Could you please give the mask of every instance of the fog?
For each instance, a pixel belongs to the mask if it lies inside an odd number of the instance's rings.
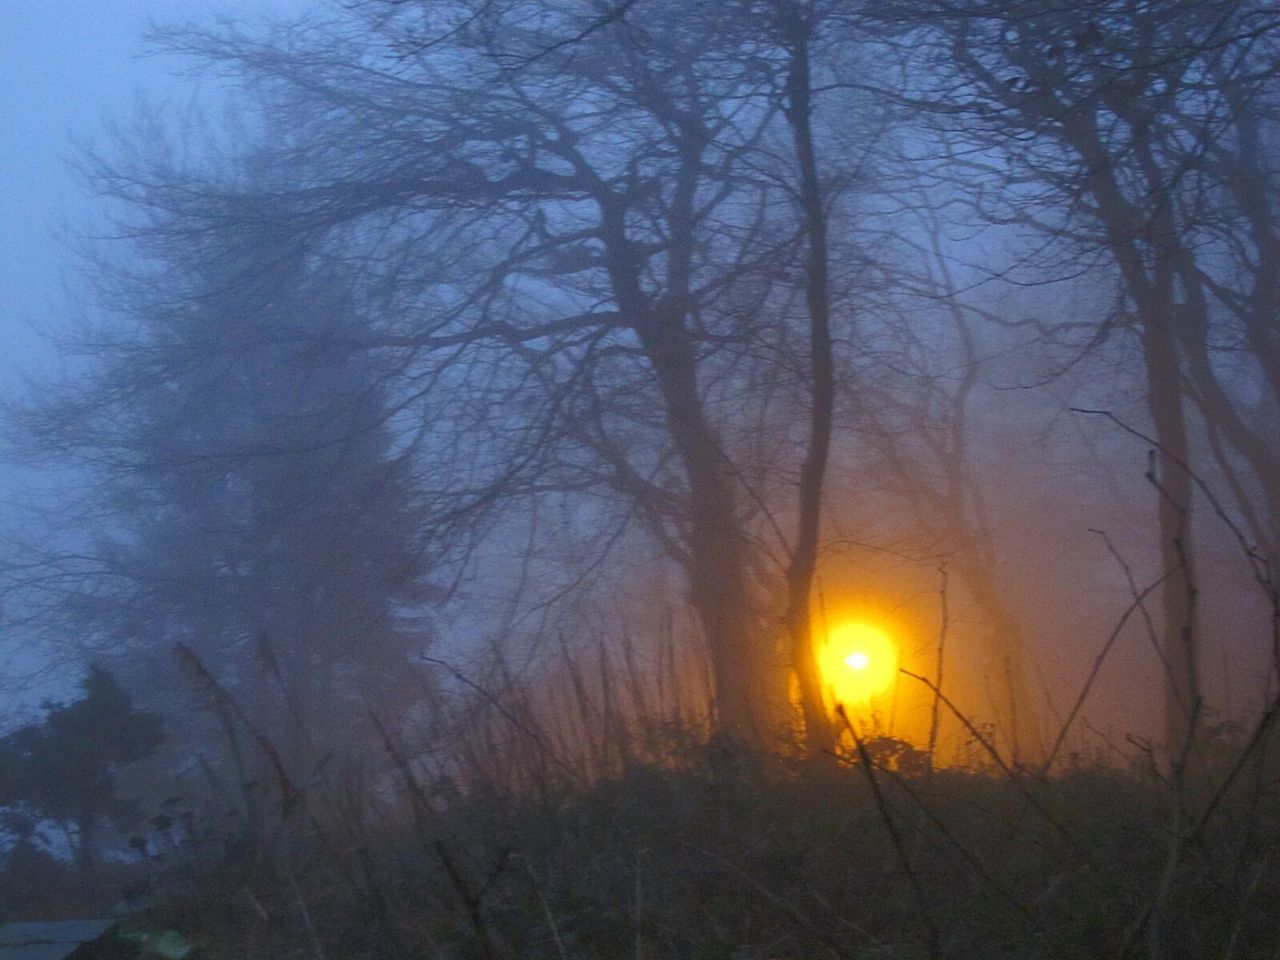
[[[0,204],[6,441],[0,471],[0,847],[5,878],[42,876],[0,902],[0,922],[98,916],[124,892],[122,931],[147,950],[146,929],[266,955],[723,956],[914,950],[920,956],[1037,955],[1162,956],[1188,937],[1230,957],[1279,935],[1245,908],[1276,886],[1273,754],[1280,670],[1280,326],[1276,314],[1276,14],[1260,4],[1098,0],[1071,11],[1044,4],[755,2],[290,2],[8,5],[5,9]],[[1048,907],[1059,879],[1029,863],[1051,848],[1083,876],[1105,862],[1124,877],[1115,916],[1075,931]],[[872,860],[811,857],[774,875],[770,865],[828,829],[874,846],[909,907],[867,906]],[[703,868],[770,892],[768,919],[724,902],[686,918],[673,891]],[[952,868],[1015,908],[987,926],[945,878]],[[658,904],[645,919],[644,851],[673,841]],[[849,825],[826,827],[823,796],[848,798]],[[1069,870],[1076,915],[1101,893]],[[830,880],[852,899],[797,906]],[[1134,824],[1132,851],[1101,838],[1119,822]],[[756,846],[730,828],[738,814],[764,834]],[[586,868],[578,844],[622,857]],[[1229,918],[1200,908],[1216,898],[1241,904]],[[706,850],[685,835],[685,822],[705,822]],[[1201,898],[1178,915],[1178,882]]]

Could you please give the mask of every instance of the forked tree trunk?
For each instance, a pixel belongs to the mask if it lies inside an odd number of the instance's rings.
[[[701,625],[711,661],[717,731],[759,750],[775,747],[772,718],[778,702],[777,667],[772,661],[769,639],[761,629],[749,575],[751,547],[738,512],[738,482],[721,437],[707,415],[697,378],[697,345],[687,325],[687,268],[675,271],[674,291],[655,303],[643,293],[626,233],[624,203],[607,198],[602,204],[601,230],[612,287],[621,313],[636,334],[653,371],[663,403],[663,414],[687,481],[686,538],[689,550],[685,563],[691,603]],[[687,207],[683,230],[692,231],[692,198],[700,157],[691,150],[676,187],[678,203]],[[673,241],[670,256],[677,265],[692,254],[691,234]]]

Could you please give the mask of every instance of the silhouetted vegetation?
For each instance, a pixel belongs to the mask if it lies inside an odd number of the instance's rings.
[[[82,681],[83,697],[67,704],[45,703],[43,721],[18,728],[0,739],[0,806],[6,807],[4,827],[14,840],[3,867],[7,890],[0,907],[32,911],[39,905],[68,899],[66,870],[36,840],[42,824],[56,826],[73,850],[82,890],[92,890],[101,855],[97,841],[100,827],[106,819],[124,828],[136,824],[141,818],[136,799],[117,795],[118,768],[144,759],[156,751],[163,739],[161,717],[134,708],[128,695],[105,669],[94,665]]]
[[[12,453],[49,473],[0,581],[6,631],[89,668],[82,695],[0,735],[1,909],[35,919],[116,910],[133,941],[162,956],[399,960],[911,958],[1280,958],[1280,323],[1277,319],[1280,13],[1256,0],[1016,0],[350,0],[288,23],[155,28],[151,41],[227,82],[223,121],[152,107],[79,156],[105,225],[82,243],[88,314],[65,332],[75,362],[10,409]]]
[[[1147,758],[1125,765],[1075,756],[1050,777],[1030,769],[1010,770],[975,739],[967,762],[936,770],[910,745],[887,737],[845,744],[838,765],[753,751],[735,742],[667,728],[660,742],[610,742],[614,735],[582,733],[572,744],[618,755],[662,754],[666,761],[623,763],[602,779],[590,779],[572,756],[553,753],[536,717],[474,700],[454,705],[475,723],[477,708],[491,713],[490,736],[503,745],[481,761],[416,753],[412,760],[388,734],[382,789],[358,796],[345,783],[303,789],[282,783],[263,798],[271,812],[268,832],[250,845],[197,819],[158,821],[151,843],[167,851],[131,903],[138,928],[183,930],[207,956],[478,957],[974,957],[1265,956],[1280,945],[1280,919],[1266,907],[1280,892],[1273,858],[1280,840],[1280,794],[1274,730],[1248,754],[1248,774],[1230,781],[1226,759],[1205,766],[1181,798]],[[1222,730],[1214,756],[1241,757],[1241,731]]]

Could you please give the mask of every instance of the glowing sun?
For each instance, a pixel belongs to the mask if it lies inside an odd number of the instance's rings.
[[[825,647],[819,652],[819,664],[825,686],[833,703],[855,704],[864,702],[890,688],[896,678],[898,661],[896,646],[883,630],[865,623],[850,622],[839,625],[830,631]]]

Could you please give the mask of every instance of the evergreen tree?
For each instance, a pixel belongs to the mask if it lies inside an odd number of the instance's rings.
[[[123,658],[131,675],[146,673],[149,695],[177,714],[190,692],[171,653],[178,642],[188,647],[241,706],[244,716],[304,773],[367,724],[368,711],[420,693],[419,676],[405,665],[421,637],[401,628],[399,614],[419,601],[420,562],[407,456],[394,449],[380,373],[370,354],[360,349],[360,322],[345,294],[342,272],[309,257],[303,244],[276,242],[269,229],[212,231],[184,246],[169,246],[140,273],[113,270],[118,318],[90,347],[91,372],[33,411],[32,435],[90,465],[100,479],[97,508],[105,517],[90,553],[93,564],[69,606],[75,627]]]
[[[91,873],[97,860],[96,833],[105,817],[124,818],[132,812],[132,805],[116,796],[117,768],[152,755],[164,739],[160,716],[134,708],[130,698],[107,670],[95,664],[81,683],[85,696],[69,704],[46,703],[44,720],[19,728],[0,740],[0,803],[35,818],[53,820],[74,827],[77,861],[84,876]]]

